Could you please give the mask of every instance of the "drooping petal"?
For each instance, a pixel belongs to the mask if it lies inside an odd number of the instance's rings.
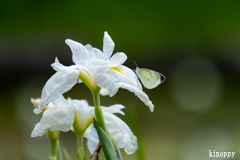
[[[147,94],[145,93],[141,90],[135,87],[125,83],[119,83],[118,86],[124,89],[126,89],[130,91],[131,92],[135,93],[135,95],[139,97],[141,101],[142,101],[146,104],[145,105],[149,107],[151,112],[155,111],[154,110],[154,106],[150,100]]]
[[[34,109],[34,113],[38,114],[42,112],[43,108],[49,103],[53,101],[59,97],[59,96],[68,91],[78,82],[78,78],[80,71],[80,70],[72,68],[69,68],[67,72],[56,72],[47,82],[44,87],[42,91],[41,100],[39,107]]]
[[[110,97],[115,95],[117,92],[119,88],[121,88],[129,90],[131,92],[135,93],[150,109],[153,113],[154,107],[154,106],[147,95],[142,90],[142,89],[141,85],[134,72],[128,68],[124,66],[120,66],[117,68],[121,70],[120,71],[116,71],[116,70],[105,67],[101,68],[98,72],[96,78],[97,85],[108,90],[109,91],[109,95]]]
[[[32,132],[31,137],[34,137],[41,136],[47,132],[47,130],[54,131],[61,130],[59,131],[68,132],[71,127],[73,123],[74,119],[74,109],[70,107],[60,107],[54,106],[56,107],[51,107],[46,110],[43,114],[43,116],[41,119],[39,123],[38,122]]]
[[[107,67],[103,67],[99,69],[97,74],[96,77],[96,81],[97,85],[108,90],[109,92],[109,96],[111,96],[111,97],[115,95],[119,88],[118,83],[124,83],[132,85],[141,90],[142,89],[141,85],[134,72],[130,69],[126,67],[121,65],[122,66],[115,67],[112,69],[111,69]]]
[[[111,56],[113,52],[115,44],[114,43],[111,38],[108,34],[108,32],[104,32],[103,47],[104,60],[108,60]]]
[[[68,47],[70,47],[73,54],[72,57],[73,62],[76,64],[84,66],[87,66],[87,64],[89,60],[89,53],[88,51],[82,44],[72,40],[68,39],[64,41],[66,42],[66,44],[70,46]]]
[[[112,114],[105,112],[104,113],[105,121],[106,125],[109,130],[111,134],[115,139],[117,142],[119,148],[124,148],[124,149],[127,154],[131,154],[135,152],[137,149],[137,140],[136,136],[134,136],[132,132],[126,123],[116,116]]]
[[[131,69],[123,65],[121,65],[117,67],[121,69],[120,70],[124,73],[122,74],[126,75],[127,78],[128,76],[128,81],[131,80],[132,80],[132,82],[134,85],[135,86],[141,90],[142,90],[142,86],[134,71]]]
[[[127,154],[130,154],[134,153],[137,149],[137,140],[136,136],[134,136],[132,132],[126,123],[116,116],[110,113],[106,112],[104,112],[104,118],[107,129],[111,132],[110,133],[114,138],[117,142],[118,147],[120,148],[124,148],[124,149]],[[98,136],[94,127],[91,125],[87,130],[84,135],[87,139],[87,145],[89,150],[91,154],[93,153],[99,141]]]
[[[31,134],[31,137],[39,137],[45,134],[50,127],[49,125],[42,126],[40,123],[40,122],[36,124]]]
[[[118,66],[124,63],[127,59],[127,58],[126,54],[122,52],[117,52],[119,53],[114,54],[110,59],[108,63],[109,68],[110,67],[114,66]]]
[[[122,111],[120,110],[126,107],[120,104],[116,104],[114,105],[107,107],[101,106],[103,110],[109,113],[118,113],[124,115],[126,114]]]
[[[99,142],[99,140],[96,129],[92,126],[94,125],[92,123],[87,129],[84,134],[84,137],[87,138],[87,146],[90,153],[93,154]]]

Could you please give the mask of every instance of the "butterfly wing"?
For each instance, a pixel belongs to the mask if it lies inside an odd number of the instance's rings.
[[[148,69],[142,68],[143,69],[138,69],[137,72],[136,72],[140,80],[144,86],[145,87],[148,89],[152,89],[158,86],[162,81],[161,73],[160,75],[158,72]]]

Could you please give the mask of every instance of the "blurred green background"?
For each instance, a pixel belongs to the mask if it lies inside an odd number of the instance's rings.
[[[112,98],[108,97],[101,97],[101,103],[105,106],[120,103],[126,106],[125,112],[127,116],[121,116],[129,125],[130,107],[134,108],[139,124],[145,159],[184,160],[204,160],[208,159],[209,150],[236,152],[234,159],[239,159],[240,135],[239,97],[240,93],[240,1],[226,1],[222,0],[182,1],[173,0],[169,1],[80,1],[35,1],[31,0],[11,1],[0,0],[0,7],[0,110],[0,159],[7,160],[19,158],[23,160],[38,160],[47,159],[50,152],[46,136],[35,138],[29,137],[34,126],[42,116],[33,114],[33,107],[30,101],[31,97],[36,98],[41,96],[41,90],[46,82],[55,72],[50,66],[56,56],[63,65],[73,65],[70,50],[64,41],[69,38],[84,44],[89,43],[93,46],[102,49],[103,32],[107,31],[115,43],[115,52],[125,52],[129,58],[124,64],[134,70],[135,66],[131,59],[136,61],[139,67],[152,69],[162,73],[167,77],[166,81],[158,87],[152,90],[144,89],[156,107],[153,114],[134,94],[122,89]],[[79,84],[63,96],[79,99],[87,99],[92,106],[93,104],[90,91],[83,84]],[[73,132],[61,133],[61,142],[76,159],[76,140]],[[123,153],[125,159],[136,159],[136,154],[128,156]]]

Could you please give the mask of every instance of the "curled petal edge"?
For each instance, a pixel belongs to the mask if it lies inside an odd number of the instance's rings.
[[[137,95],[139,99],[145,103],[145,105],[149,107],[151,112],[155,111],[154,110],[154,106],[150,100],[147,94],[145,93],[141,90],[135,87],[128,84],[123,83],[119,83],[118,86],[121,88],[129,90],[131,92],[135,93],[136,97]]]

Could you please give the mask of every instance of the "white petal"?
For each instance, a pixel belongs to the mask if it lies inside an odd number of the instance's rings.
[[[119,88],[119,87],[116,86],[117,81],[119,81],[121,76],[120,76],[112,70],[107,67],[103,67],[105,68],[100,68],[97,73],[96,78],[96,82],[99,87],[104,88],[109,91],[109,96],[112,96],[116,94]],[[117,76],[114,76],[115,75]]]
[[[97,74],[96,77],[96,81],[97,85],[108,90],[109,92],[109,96],[114,96],[117,92],[119,88],[118,83],[125,83],[134,86],[139,89],[142,89],[141,85],[139,81],[134,72],[130,69],[122,65],[117,67],[123,72],[121,73],[115,70],[111,69],[107,67],[103,67],[99,69]]]
[[[125,53],[119,52],[115,54],[110,58],[110,59],[108,63],[108,65],[109,67],[114,66],[118,66],[124,63],[127,59],[127,57]]]
[[[57,57],[55,58],[55,62],[51,64],[52,68],[56,71],[60,71],[58,72],[62,71],[66,71],[67,69],[67,67],[62,65],[59,61]]]
[[[72,70],[68,70],[68,72],[58,72],[53,75],[47,82],[44,87],[42,91],[41,100],[41,102],[38,108],[34,109],[34,113],[38,114],[39,113],[40,113],[47,104],[53,101],[58,98],[58,97],[72,88],[77,82],[80,71],[76,69],[70,69]]]
[[[107,127],[111,134],[115,139],[117,142],[119,148],[124,148],[124,149],[127,154],[131,154],[135,152],[137,149],[137,138],[135,137],[130,129],[126,123],[116,116],[112,114],[105,112],[104,111],[105,122]]]
[[[81,126],[82,128],[85,124],[85,122],[90,115],[92,112],[93,114],[94,108],[95,107],[90,107],[87,101],[85,100],[72,100],[70,103],[73,108],[74,108],[78,115],[79,121],[82,124],[79,124],[83,126]]]
[[[126,107],[122,106],[124,105],[118,104],[113,105],[108,107],[101,106],[103,110],[109,113],[118,113],[124,115],[126,114],[122,111],[120,110]]]
[[[72,70],[80,70],[79,72],[81,71],[85,73],[83,74],[88,74],[85,72],[89,70],[85,67],[80,65],[74,65],[67,67],[61,64],[57,58],[56,56],[55,61],[52,65],[51,63],[51,65],[53,69],[59,72],[72,72]],[[82,80],[78,79],[78,83],[82,83]]]
[[[125,152],[128,154],[130,154],[134,153],[137,149],[137,140],[136,136],[134,136],[132,132],[125,122],[124,123],[121,119],[114,115],[110,113],[104,112],[104,118],[107,129],[109,130],[111,134],[117,142],[119,148],[124,148]],[[89,149],[90,153],[93,153],[99,141],[95,128],[94,128],[92,124],[87,130],[85,133],[87,134],[83,135],[88,139],[87,141],[87,145]]]
[[[45,125],[46,126],[41,126],[40,122],[36,124],[31,134],[31,137],[38,137],[39,135],[39,137],[45,134],[50,127],[51,126]]]
[[[88,45],[85,45],[85,47],[89,52],[89,60],[91,60],[95,58],[99,59],[103,59],[103,55],[102,51],[96,48],[93,48],[90,44],[86,44]]]
[[[115,44],[114,43],[111,38],[108,34],[107,32],[104,32],[103,47],[104,60],[108,60],[111,56],[113,52]]]
[[[154,109],[154,106],[150,100],[147,94],[145,94],[142,90],[142,89],[141,85],[134,72],[126,67],[125,66],[121,66],[119,67],[124,74],[114,70],[107,67],[104,67],[99,69],[96,77],[96,81],[97,85],[108,90],[109,92],[109,96],[114,96],[117,92],[119,88],[121,88],[129,90],[129,91],[134,93],[146,104],[150,109],[152,113]]]
[[[109,91],[107,89],[103,88],[101,88],[100,93],[102,96],[106,96],[109,95]]]
[[[60,95],[55,101],[54,100],[52,104],[55,106],[60,107],[70,107],[70,103],[62,96],[64,95]]]
[[[74,119],[74,109],[69,107],[61,107],[63,108],[55,107],[50,107],[44,112],[43,116],[40,121],[35,127],[32,132],[31,136],[34,137],[41,136],[46,133],[47,130],[54,131],[61,130],[59,131],[68,132],[71,127],[73,123]]]
[[[93,154],[99,142],[99,139],[96,131],[94,127],[93,128],[93,124],[91,124],[87,129],[84,134],[84,137],[87,138],[87,146],[90,153]]]
[[[85,66],[87,66],[87,64],[89,60],[89,53],[88,51],[82,44],[69,39],[65,40],[66,44],[70,46],[69,47],[71,48],[73,54],[72,57],[74,63],[77,64]]]
[[[128,76],[128,81],[131,80],[135,87],[140,88],[138,89],[142,90],[142,86],[137,76],[133,70],[123,65],[121,65],[117,67],[121,69],[121,70],[124,74],[124,76],[125,74],[127,78]]]
[[[135,87],[125,83],[119,83],[118,86],[124,89],[126,89],[130,91],[131,92],[135,93],[135,95],[139,97],[141,101],[142,101],[146,104],[145,105],[149,107],[151,112],[155,111],[154,110],[154,106],[150,100],[147,94],[145,93],[141,90]]]

